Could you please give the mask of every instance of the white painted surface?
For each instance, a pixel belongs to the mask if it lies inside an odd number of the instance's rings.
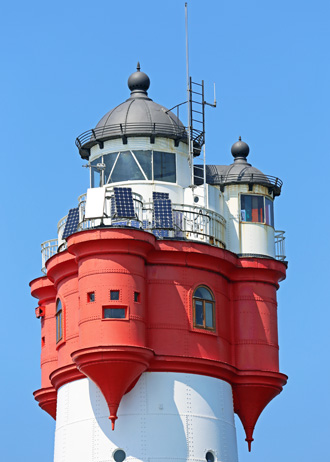
[[[124,396],[119,408],[115,431],[111,432],[111,424],[108,418],[109,412],[105,401],[100,391],[89,379],[84,379],[64,385],[58,392],[56,429],[55,438],[55,462],[113,462],[113,452],[118,448],[124,449],[127,461],[160,462],[175,460],[179,462],[188,461],[205,461],[206,451],[212,451],[215,455],[215,460],[223,462],[238,462],[231,385],[218,379],[190,374],[170,373],[144,373],[132,391]]]
[[[85,215],[85,219],[89,219],[94,218],[103,217],[104,208],[105,192],[104,188],[89,188],[87,191],[86,202]]]
[[[184,142],[180,142],[178,147],[175,147],[174,140],[160,137],[156,137],[155,142],[150,144],[150,137],[127,137],[127,144],[123,144],[122,139],[120,138],[109,140],[104,142],[104,147],[102,150],[97,144],[91,148],[90,162],[101,156],[113,152],[118,152],[130,150],[154,150],[168,152],[174,152],[182,154],[188,156],[188,147]]]
[[[226,220],[226,249],[238,254],[251,254],[275,257],[275,249],[274,228],[262,223],[241,222],[240,203],[240,194],[257,194],[269,197],[268,189],[260,185],[253,185],[253,191],[249,191],[248,185],[242,185],[238,184],[225,186],[223,195],[224,201],[223,210],[222,214]]]
[[[275,257],[275,250],[274,229],[270,226],[264,224],[254,223],[241,223],[241,254],[253,254],[266,255],[271,257]]]

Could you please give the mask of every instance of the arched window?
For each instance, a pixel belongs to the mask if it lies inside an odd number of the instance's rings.
[[[62,339],[63,335],[63,325],[62,308],[62,304],[60,299],[57,299],[56,306],[56,343],[57,343]]]
[[[215,330],[215,304],[214,297],[210,289],[205,286],[198,286],[194,292],[193,297],[193,307],[194,327],[204,329],[211,330]]]

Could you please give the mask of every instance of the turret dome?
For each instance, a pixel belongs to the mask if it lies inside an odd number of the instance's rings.
[[[234,158],[234,162],[229,165],[206,165],[206,179],[208,184],[215,185],[219,185],[223,189],[225,185],[236,184],[247,184],[251,186],[256,184],[265,186],[272,190],[275,196],[280,195],[283,182],[279,178],[264,174],[258,169],[252,166],[246,159],[250,150],[248,144],[241,140],[240,136],[238,141],[232,145],[231,152]],[[200,183],[200,181],[197,177],[196,185]]]
[[[78,137],[76,143],[82,157],[88,159],[90,154],[90,148],[96,144],[100,144],[107,140],[117,138],[122,138],[125,145],[128,137],[137,136],[147,136],[151,138],[151,143],[157,137],[163,137],[175,140],[176,144],[182,141],[187,143],[187,133],[183,124],[173,113],[163,106],[154,102],[148,95],[147,91],[150,85],[150,80],[148,76],[140,70],[140,64],[138,63],[136,72],[131,75],[128,80],[128,86],[131,91],[131,95],[127,100],[105,114],[93,130],[89,130]]]

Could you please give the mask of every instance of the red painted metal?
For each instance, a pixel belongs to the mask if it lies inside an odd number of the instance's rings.
[[[233,386],[234,409],[244,425],[247,442],[251,446],[253,430],[258,417],[269,401],[281,391],[287,377],[279,372],[278,353],[276,292],[279,282],[285,278],[286,265],[273,259],[241,258],[226,250],[194,242],[157,240],[152,234],[137,230],[117,229],[97,229],[77,233],[68,237],[68,250],[53,256],[47,263],[47,276],[31,282],[32,295],[39,299],[39,306],[45,307],[45,317],[41,319],[44,342],[41,361],[42,377],[42,390],[56,390],[65,383],[87,376],[97,384],[107,401],[113,426],[117,416],[117,410],[123,395],[134,386],[143,371],[169,371],[193,373],[221,378]],[[215,333],[193,327],[192,295],[197,285],[207,285],[215,295],[216,313],[216,326]],[[57,345],[55,337],[55,307],[58,296],[61,300],[63,309],[63,338]],[[103,319],[104,307],[125,307],[126,315],[125,319]],[[110,290],[119,291],[119,300],[110,300]],[[43,392],[38,391],[35,398],[40,402]],[[134,300],[134,292],[139,292],[139,301]],[[93,302],[87,294],[94,292]]]
[[[117,411],[121,400],[124,394],[128,391],[141,375],[144,372],[148,369],[149,363],[153,355],[152,351],[145,348],[123,345],[114,347],[110,346],[106,347],[90,348],[79,350],[72,353],[72,358],[80,370],[96,384],[102,392],[107,402],[110,414],[109,418],[112,422],[112,430],[114,430],[115,422],[117,418]]]

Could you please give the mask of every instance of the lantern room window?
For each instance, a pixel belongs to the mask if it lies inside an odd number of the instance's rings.
[[[245,222],[260,223],[266,224],[270,226],[274,227],[274,222],[273,201],[266,197],[259,195],[249,195],[241,194],[241,221]]]
[[[144,151],[140,150],[130,150],[128,151],[116,152],[107,154],[99,157],[90,163],[91,171],[91,187],[99,187],[105,184],[134,180],[140,181],[143,180],[149,180],[176,183],[176,155],[173,153],[148,150]]]
[[[56,343],[58,343],[63,337],[63,321],[62,308],[62,304],[60,299],[57,299],[56,306]]]
[[[194,327],[213,331],[215,330],[215,304],[214,297],[210,289],[205,286],[198,286],[194,292],[193,297],[193,313]]]

